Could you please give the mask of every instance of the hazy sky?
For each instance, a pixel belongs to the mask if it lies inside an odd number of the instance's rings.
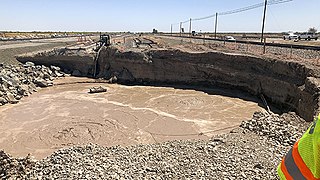
[[[152,31],[153,27],[161,31],[170,31],[170,25],[191,18],[197,18],[213,14],[216,12],[223,12],[263,2],[265,0],[0,0],[0,31],[16,30],[21,31],[109,31]],[[305,31],[310,27],[317,27],[320,31],[320,0],[293,0],[292,2],[276,5],[268,6],[267,13],[266,31],[270,32],[295,31]],[[232,15],[220,16],[218,20],[218,32],[259,32],[261,28],[262,14],[263,10],[261,6],[260,8]],[[200,31],[213,31],[214,25],[214,18],[193,23],[193,30]],[[178,31],[179,27],[175,24],[174,31]],[[183,26],[188,29],[188,22]]]

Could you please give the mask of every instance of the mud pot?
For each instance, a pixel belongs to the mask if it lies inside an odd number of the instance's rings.
[[[25,98],[18,104],[5,106],[0,109],[0,146],[7,152],[15,156],[25,156],[29,153],[36,158],[40,159],[49,155],[57,149],[64,147],[94,143],[105,146],[121,145],[125,146],[129,145],[154,143],[178,139],[206,139],[215,134],[226,132],[234,127],[239,125],[241,121],[250,119],[254,111],[263,110],[254,98],[240,96],[236,97],[218,95],[222,91],[209,89],[201,91],[163,87],[126,86],[113,84],[95,83],[85,83],[63,84],[71,82],[67,79],[63,79],[58,86],[42,89],[29,97]],[[107,93],[91,94],[87,93],[90,87],[102,85],[108,89]],[[85,77],[81,80],[88,81]]]

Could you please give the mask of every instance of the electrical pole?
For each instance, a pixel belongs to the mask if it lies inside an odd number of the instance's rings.
[[[215,18],[216,16],[215,23],[215,39],[217,39],[217,27],[218,17],[218,13],[216,13]]]
[[[180,22],[180,37],[182,34],[181,35],[182,30],[182,22]]]
[[[192,27],[192,23],[191,25],[192,21],[191,23],[192,19],[190,17],[190,21],[189,32],[190,34],[189,35],[191,38],[192,28],[191,30]]]
[[[265,21],[266,17],[266,13],[268,0],[265,0],[264,10],[263,17],[262,28],[261,41],[262,44],[264,37],[264,35]]]
[[[173,34],[172,35],[173,31],[172,33],[173,30],[173,25],[171,23],[171,37]]]

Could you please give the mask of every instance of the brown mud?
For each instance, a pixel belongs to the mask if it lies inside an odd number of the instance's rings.
[[[212,135],[224,133],[237,126],[244,120],[249,120],[254,112],[264,110],[257,104],[258,100],[251,97],[245,97],[239,93],[239,98],[219,95],[219,89],[208,89],[201,91],[163,87],[127,86],[112,84],[96,83],[90,78],[71,78],[59,79],[55,83],[59,85],[43,89],[29,97],[23,98],[19,104],[0,107],[0,147],[13,156],[25,156],[29,153],[39,159],[46,157],[56,150],[65,147],[93,143],[105,146],[145,144],[180,139],[209,139]],[[107,93],[89,94],[89,88],[94,86],[103,86],[107,88]],[[237,94],[237,92],[230,92],[230,94]]]

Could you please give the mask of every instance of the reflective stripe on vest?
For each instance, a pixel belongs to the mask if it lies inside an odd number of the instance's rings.
[[[307,131],[300,140],[296,142],[292,149],[286,155],[278,167],[278,173],[281,179],[285,179],[289,180],[294,179],[298,179],[305,180],[303,179],[312,180],[320,180],[319,174],[320,168],[319,154],[320,152],[320,115],[318,118],[318,124],[316,120],[311,127]]]
[[[316,178],[315,178],[312,173],[309,169],[304,163],[298,151],[298,142],[296,142],[293,148],[290,150],[282,161],[280,167],[282,172],[285,176],[287,180],[293,179],[306,180],[320,180]]]
[[[296,144],[298,144],[298,142],[296,142],[295,146],[291,149],[290,150],[282,161],[280,166],[281,170],[285,176],[287,180],[293,179],[297,179],[306,180],[305,176],[303,174],[297,165],[294,157],[297,154],[293,154],[294,148],[297,148]]]
[[[320,121],[318,120],[313,123],[313,124],[309,129],[302,137],[299,142],[298,149],[298,151],[304,163],[312,173],[314,177],[319,178],[320,178],[320,160],[319,156],[320,150],[319,152],[320,138]]]

